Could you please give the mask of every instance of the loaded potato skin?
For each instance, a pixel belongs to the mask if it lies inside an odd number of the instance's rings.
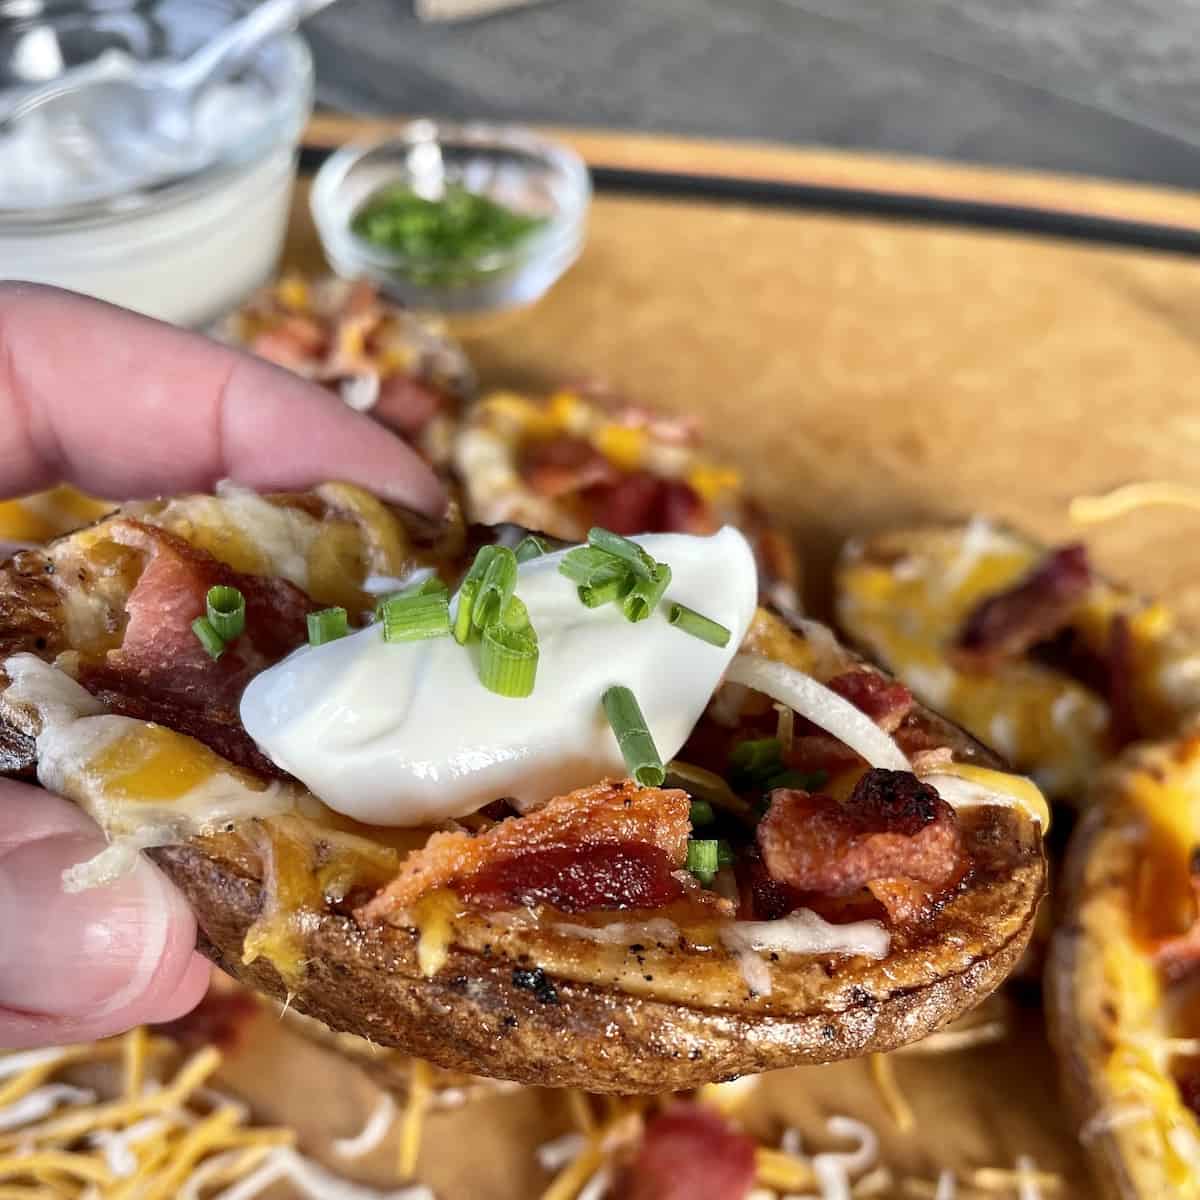
[[[238,979],[331,1025],[472,1073],[601,1091],[662,1092],[748,1072],[892,1049],[950,1021],[997,986],[1025,948],[1044,886],[1043,807],[987,751],[839,645],[824,627],[757,612],[735,660],[747,680],[777,674],[839,715],[854,738],[899,757],[885,770],[749,684],[724,684],[679,755],[660,794],[626,780],[603,781],[520,812],[493,805],[445,828],[378,828],[333,812],[275,764],[267,764],[203,681],[264,669],[290,648],[311,610],[336,599],[358,614],[368,607],[367,577],[432,567],[452,583],[462,571],[462,536],[434,543],[371,498],[334,484],[311,495],[195,497],[131,508],[40,553],[56,569],[38,574],[29,558],[4,569],[2,594],[14,599],[55,582],[36,606],[0,604],[9,681],[3,711],[43,776],[103,822],[118,850],[144,846],[194,904],[206,953]],[[211,667],[186,639],[197,598],[215,578],[259,604],[262,625]],[[527,870],[532,832],[561,811],[553,841],[535,844],[593,872],[614,861],[655,863],[657,885],[635,894],[614,885],[553,892]],[[687,869],[696,821],[713,823],[735,860],[708,879]],[[813,875],[805,847],[817,826],[795,815],[820,810],[852,870]],[[120,753],[78,758],[72,728],[100,721]],[[34,683],[51,680],[57,709],[38,704]],[[200,803],[221,780],[220,814]],[[779,910],[763,907],[763,869]],[[597,818],[582,820],[587,791]],[[774,741],[763,776],[760,748]],[[744,745],[756,748],[747,774]]]

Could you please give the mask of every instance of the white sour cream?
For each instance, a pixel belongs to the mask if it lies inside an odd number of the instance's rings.
[[[557,571],[564,551],[521,564],[517,588],[539,638],[540,653],[535,690],[525,699],[506,698],[486,690],[478,679],[478,645],[462,647],[451,638],[412,643],[385,643],[379,625],[316,648],[305,647],[252,680],[241,701],[242,724],[271,760],[303,782],[330,807],[357,820],[384,825],[416,825],[465,815],[502,796],[526,806],[627,771],[600,702],[605,689],[618,683],[634,691],[664,763],[682,748],[743,639],[756,608],[757,578],[753,553],[741,533],[728,526],[708,539],[680,534],[647,535],[633,539],[673,570],[667,598],[689,605],[732,630],[728,645],[720,649],[668,625],[665,604],[646,620],[632,625],[614,604],[589,609],[579,601],[576,586]]]

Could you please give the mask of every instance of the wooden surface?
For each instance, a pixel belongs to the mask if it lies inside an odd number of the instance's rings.
[[[744,469],[763,500],[791,524],[805,553],[813,607],[824,608],[825,568],[843,537],[905,521],[986,511],[1051,540],[1073,535],[1065,509],[1071,497],[1147,478],[1200,483],[1200,262],[970,231],[739,206],[599,195],[595,203],[582,260],[544,301],[529,310],[459,324],[485,382],[542,390],[570,378],[597,377],[650,404],[702,415],[713,443]],[[1066,1197],[1091,1195],[1057,1092],[1036,1006],[1025,1007],[1016,1040],[967,1054],[899,1059],[897,1070],[920,1119],[916,1132],[905,1136],[892,1128],[862,1063],[789,1072],[768,1079],[750,1117],[763,1130],[796,1123],[820,1146],[824,1117],[840,1111],[864,1118],[885,1134],[884,1161],[931,1178],[939,1166],[1008,1165],[1022,1152],[1067,1179]],[[920,189],[1200,225],[1200,198],[1117,185],[781,150],[580,134],[571,138],[595,163]],[[447,1198],[514,1200],[534,1194],[545,1179],[531,1163],[532,1147],[560,1130],[561,1113],[550,1097],[530,1092],[488,1102],[486,1108],[434,1119],[421,1173]],[[1153,509],[1087,532],[1105,569],[1168,596],[1200,620],[1200,514]],[[287,265],[318,270],[321,260],[301,188],[287,251]],[[362,1100],[333,1100],[327,1112],[343,1134],[363,1116]],[[342,122],[317,123],[310,141],[329,144],[349,132]],[[288,1115],[277,1088],[263,1100],[270,1116]],[[464,1139],[481,1148],[464,1157]]]

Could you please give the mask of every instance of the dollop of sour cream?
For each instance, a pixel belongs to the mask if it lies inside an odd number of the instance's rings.
[[[623,684],[634,692],[664,763],[678,752],[699,719],[747,631],[757,603],[757,574],[752,550],[740,532],[729,526],[709,538],[667,533],[633,538],[673,572],[665,600],[681,602],[731,629],[728,646],[718,648],[669,625],[666,602],[644,621],[631,624],[614,603],[589,609],[578,598],[576,585],[558,572],[562,551],[520,565],[516,590],[538,635],[540,651],[535,688],[527,698],[512,699],[488,691],[479,680],[477,645],[461,646],[451,637],[408,643],[385,643],[379,624],[318,647],[304,647],[251,681],[241,700],[242,724],[270,759],[296,777],[332,809],[371,824],[408,826],[463,816],[502,796],[529,805],[627,771],[600,701],[607,687]]]

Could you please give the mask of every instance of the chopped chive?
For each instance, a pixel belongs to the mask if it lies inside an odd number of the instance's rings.
[[[225,643],[207,617],[202,616],[195,619],[192,623],[191,628],[205,650],[214,660],[219,659],[225,650]]]
[[[719,867],[719,847],[716,839],[689,839],[687,844],[686,869],[694,875],[705,886],[710,886]]]
[[[472,632],[474,605],[484,576],[499,548],[493,545],[488,545],[480,548],[472,565],[459,588],[457,609],[454,622],[453,633],[456,641],[464,645],[469,639]]]
[[[789,769],[785,769],[778,774],[770,777],[764,785],[764,790],[771,791],[778,789],[792,789],[813,792],[824,786],[828,779],[828,775],[826,771],[805,772]]]
[[[715,818],[713,807],[709,801],[701,799],[692,799],[690,806],[690,822],[693,827],[703,825],[711,824]]]
[[[726,647],[732,634],[728,628],[684,605],[676,602],[671,604],[668,616],[669,623],[679,628],[684,632],[719,647]]]
[[[671,580],[671,569],[667,563],[657,562],[650,579],[637,578],[621,604],[626,619],[632,622],[638,622],[647,618],[654,612]]]
[[[311,646],[318,646],[347,636],[349,630],[346,610],[340,606],[307,614],[308,639]]]
[[[591,586],[603,581],[625,577],[633,573],[628,564],[606,552],[589,547],[577,547],[564,555],[559,565],[559,572],[581,586]]]
[[[389,598],[381,604],[379,611],[383,627],[384,641],[390,643],[415,641],[446,636],[450,633],[448,601],[445,596],[434,593],[423,595],[400,595]]]
[[[636,578],[627,568],[625,564],[610,558],[608,565],[593,572],[588,582],[581,583],[578,589],[579,598],[584,605],[592,608],[622,600],[633,584]]]
[[[547,553],[546,544],[539,538],[533,535],[528,535],[515,548],[514,553],[516,560],[520,564],[542,556]]]
[[[632,778],[642,787],[660,787],[664,781],[666,773],[639,705],[631,690],[620,685],[610,687],[603,695],[602,701],[607,717]]]
[[[603,551],[625,562],[639,577],[650,578],[654,572],[655,563],[648,553],[631,540],[599,527],[593,527],[588,534],[588,543],[590,547]]]
[[[384,597],[378,601],[375,611],[375,621],[382,621],[384,606],[393,600],[406,600],[418,598],[436,597],[448,601],[448,590],[444,582],[436,576],[432,576],[416,584]]]
[[[480,582],[479,589],[474,599],[471,617],[472,627],[482,630],[501,619],[515,590],[517,579],[517,564],[513,551],[505,547],[495,547],[495,551]]]
[[[241,591],[235,587],[219,585],[209,589],[206,598],[207,619],[215,632],[226,643],[238,638],[245,629],[245,599]]]
[[[734,746],[729,756],[730,767],[737,771],[748,775],[769,777],[782,767],[782,752],[781,743],[774,738],[744,740]]]
[[[735,865],[735,856],[732,848],[728,841],[724,839],[719,839],[717,845],[717,859],[719,868],[731,867]]]
[[[529,629],[531,624],[526,606],[515,594],[510,599],[502,617],[502,622],[505,627],[515,632]]]
[[[515,629],[502,622],[493,622],[484,629],[482,634],[480,660],[480,679],[484,686],[494,693],[511,698],[521,698],[529,696],[534,688],[539,653],[536,635],[531,626]]]

